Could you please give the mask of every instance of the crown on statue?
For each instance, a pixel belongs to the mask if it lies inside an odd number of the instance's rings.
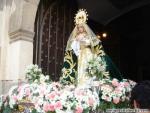
[[[87,19],[88,16],[87,11],[84,9],[79,9],[79,10],[76,15],[75,18],[75,24],[77,25],[82,24],[87,22],[88,18]]]

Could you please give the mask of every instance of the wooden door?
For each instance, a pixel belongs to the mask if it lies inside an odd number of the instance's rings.
[[[59,0],[41,0],[37,13],[36,17],[35,26],[34,48],[34,63],[39,65],[42,69],[44,73],[50,75],[51,79],[57,81],[59,78],[61,74],[61,69],[62,67],[64,54],[66,45],[69,35],[71,32],[74,25],[74,15],[76,12],[76,4],[74,0],[67,0],[63,1]]]

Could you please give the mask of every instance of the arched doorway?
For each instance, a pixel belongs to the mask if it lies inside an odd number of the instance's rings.
[[[36,18],[35,27],[34,49],[34,55],[33,60],[34,58],[34,63],[38,64],[42,69],[45,74],[49,74],[52,80],[58,80],[61,72],[62,65],[64,54],[65,49],[67,40],[74,24],[74,15],[76,11],[76,2],[74,1],[66,0],[65,2],[60,0],[41,0],[40,4],[39,5],[37,14]]]
[[[59,0],[53,1],[55,0],[46,0],[42,1],[42,0],[41,1],[39,5],[37,14],[36,18],[35,27],[34,48],[34,54],[33,59],[34,63],[39,65],[42,69],[45,74],[49,74],[53,80],[58,80],[61,73],[62,64],[67,40],[68,40],[68,37],[72,30],[74,25],[74,16],[77,10],[78,6],[76,2],[77,1],[72,1],[68,0],[64,1]],[[119,64],[119,48],[117,51],[116,49],[119,46],[118,39],[113,39],[109,37],[111,40],[103,39],[105,40],[102,39],[104,47],[106,51],[110,56],[117,66],[118,68]],[[89,18],[88,23],[88,24],[96,34],[102,33],[103,29],[103,25]],[[114,51],[114,47],[115,48],[116,51]]]

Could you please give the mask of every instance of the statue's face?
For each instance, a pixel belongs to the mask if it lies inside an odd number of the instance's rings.
[[[83,33],[85,30],[83,26],[78,26],[78,29],[79,33]]]

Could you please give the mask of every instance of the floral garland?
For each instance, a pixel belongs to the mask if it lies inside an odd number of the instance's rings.
[[[39,84],[35,83],[31,84],[27,84],[17,87],[19,86],[15,86],[10,89],[8,96],[9,100],[7,104],[11,109],[15,109],[15,106],[18,106],[20,111],[24,111],[27,110],[26,107],[25,103],[28,104],[30,104],[30,109],[28,108],[29,111],[36,110],[36,112],[44,113],[53,112],[57,113],[61,113],[61,111],[74,111],[77,113],[82,113],[83,111],[90,110],[96,110],[96,109],[99,104],[99,98],[96,92],[93,92],[93,91],[89,89],[85,89],[75,88],[75,86],[65,86],[65,87],[60,84],[56,82],[53,82],[49,84]]]
[[[98,81],[93,82],[93,85],[89,88],[84,89],[79,87],[75,87],[74,85],[65,85],[65,86],[58,82],[52,82],[49,78],[48,76],[44,76],[42,73],[41,69],[36,65],[31,65],[27,68],[26,73],[26,77],[29,82],[30,83],[23,84],[18,86],[14,86],[10,89],[8,94],[5,96],[0,96],[0,110],[2,111],[6,111],[3,113],[11,113],[11,111],[16,111],[30,113],[28,112],[39,113],[88,113],[91,111],[95,111],[98,109],[105,111],[106,109],[119,108],[127,108],[129,107],[129,103],[130,93],[132,89],[135,85],[136,83],[130,80],[124,79],[121,82],[116,79],[105,78]]]
[[[130,93],[132,89],[136,84],[135,82],[130,80],[124,79],[122,81],[118,81],[118,80],[114,78],[113,80],[107,79],[100,80],[100,97],[99,95],[101,103],[99,107],[99,108],[103,110],[115,108],[128,108],[130,107],[129,102],[130,97]]]

